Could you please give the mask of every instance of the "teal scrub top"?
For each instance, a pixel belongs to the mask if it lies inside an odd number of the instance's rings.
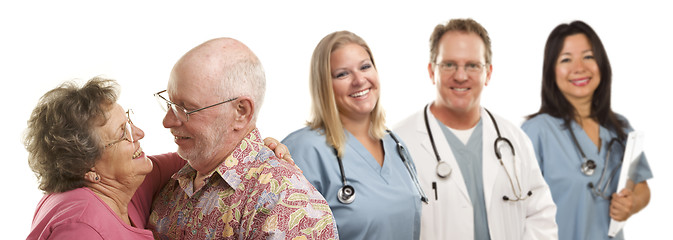
[[[564,128],[563,119],[553,117],[547,114],[541,114],[524,122],[522,128],[532,141],[542,173],[551,190],[553,199],[557,206],[556,218],[558,226],[559,239],[623,239],[623,230],[614,238],[607,237],[610,220],[609,211],[610,201],[600,197],[592,192],[589,186],[590,182],[602,189],[608,181],[598,182],[605,167],[605,160],[610,140],[617,137],[616,133],[600,125],[599,131],[601,143],[600,151],[577,122],[571,122],[571,129]],[[607,179],[613,169],[618,168],[604,194],[609,195],[618,191],[619,173],[624,152],[624,146],[615,143],[610,150],[611,154],[607,164],[607,170],[604,178]],[[652,173],[646,158],[643,153],[635,171],[630,173],[629,178],[638,183],[652,178]],[[579,151],[575,145],[569,131],[573,131],[582,150],[588,159],[594,160],[597,166],[592,176],[587,176],[579,170],[583,160]],[[623,116],[617,116],[628,125],[624,130],[627,134],[633,130]]]
[[[473,212],[474,239],[487,240],[491,240],[490,235],[484,195],[483,178],[483,126],[481,118],[475,127],[466,144],[465,144],[445,125],[441,121],[437,120],[438,124],[442,130],[443,134],[450,146],[453,154],[458,164],[472,204]]]
[[[295,162],[302,170],[304,175],[309,181],[326,199],[334,215],[340,239],[402,239],[406,240],[419,238],[420,232],[420,225],[421,203],[420,196],[398,152],[396,143],[387,133],[383,139],[384,157],[383,167],[379,165],[373,157],[359,141],[351,134],[344,129],[347,138],[344,154],[342,160],[347,183],[355,188],[355,200],[349,204],[344,204],[338,201],[337,192],[343,185],[337,159],[333,148],[327,144],[326,139],[321,130],[315,130],[305,127],[290,134],[282,141],[289,149]],[[412,167],[412,171],[416,171],[410,156],[406,156]]]

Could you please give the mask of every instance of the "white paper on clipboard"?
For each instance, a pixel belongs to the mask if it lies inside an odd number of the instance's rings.
[[[640,159],[640,156],[643,151],[643,140],[644,134],[641,132],[633,131],[628,134],[622,165],[622,167],[619,175],[618,192],[626,187],[627,181],[629,178],[629,173],[634,171],[637,166]],[[615,237],[622,229],[627,221],[618,221],[611,219],[608,232],[608,237]]]

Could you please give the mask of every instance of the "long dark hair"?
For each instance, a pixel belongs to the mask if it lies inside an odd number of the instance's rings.
[[[593,54],[600,71],[600,81],[599,85],[593,94],[592,100],[590,117],[596,120],[600,125],[616,132],[619,139],[623,140],[627,137],[622,128],[627,124],[618,118],[611,108],[611,91],[612,75],[610,63],[607,54],[599,37],[591,27],[582,21],[574,21],[568,24],[559,24],[550,34],[545,45],[544,56],[541,97],[542,99],[540,109],[535,113],[526,117],[529,119],[538,115],[545,113],[555,117],[563,119],[565,127],[569,129],[571,121],[574,120],[577,113],[575,108],[570,103],[561,92],[556,83],[556,62],[562,50],[565,39],[569,36],[577,34],[584,34],[588,39],[591,45]]]

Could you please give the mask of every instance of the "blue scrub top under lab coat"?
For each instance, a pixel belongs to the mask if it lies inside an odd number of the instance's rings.
[[[573,141],[569,131],[564,127],[562,119],[553,117],[547,114],[541,114],[523,123],[522,128],[527,135],[531,138],[542,173],[550,188],[553,199],[557,206],[556,220],[557,219],[559,239],[618,239],[623,239],[623,231],[613,238],[607,236],[610,220],[609,211],[610,201],[594,195],[588,186],[589,182],[597,185],[603,171],[609,141],[617,136],[616,132],[610,131],[601,125],[599,132],[601,143],[600,151],[577,122],[571,121],[571,128],[587,158],[595,161],[597,166],[592,176],[587,176],[581,172],[580,167],[583,161],[580,153]],[[624,152],[623,146],[615,143],[612,148],[605,179],[615,167],[619,168],[617,172],[609,185],[606,195],[610,195],[618,190],[619,173]],[[652,178],[652,173],[644,153],[640,160],[636,171],[629,176],[636,184],[648,179]],[[626,134],[633,131],[624,117],[617,116],[628,124],[624,130]],[[606,181],[604,180],[600,187],[604,186]]]
[[[344,154],[342,160],[347,181],[355,190],[355,200],[349,204],[341,204],[337,198],[337,192],[343,185],[337,159],[333,148],[327,144],[326,139],[321,130],[315,130],[305,127],[290,134],[282,141],[288,148],[297,165],[303,170],[303,174],[327,200],[336,220],[340,239],[419,239],[420,225],[421,203],[420,196],[412,181],[411,177],[399,155],[395,142],[387,133],[383,139],[384,155],[383,166],[380,166],[363,145],[351,134],[344,130],[347,138]],[[410,156],[407,156],[414,170]]]
[[[491,239],[489,230],[488,219],[485,202],[483,180],[483,130],[482,117],[473,130],[466,144],[464,143],[445,125],[441,121],[437,120],[438,124],[442,130],[443,135],[446,139],[457,162],[472,204],[473,213],[474,239],[487,240]]]

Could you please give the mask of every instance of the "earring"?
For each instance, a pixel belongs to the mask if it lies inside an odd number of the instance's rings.
[[[98,175],[96,175],[95,180],[95,181],[99,181],[100,179]]]

